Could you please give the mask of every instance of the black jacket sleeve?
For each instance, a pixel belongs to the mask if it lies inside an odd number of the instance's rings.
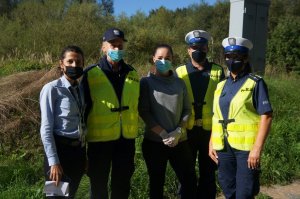
[[[84,121],[87,122],[87,118],[90,111],[92,107],[92,100],[90,95],[90,91],[88,81],[88,70],[85,70],[81,81],[80,80],[80,85],[83,91],[84,95],[85,104],[86,106],[84,114]]]

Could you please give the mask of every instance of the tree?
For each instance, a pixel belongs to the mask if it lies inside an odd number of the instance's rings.
[[[278,23],[271,35],[271,37],[268,41],[267,61],[274,67],[281,69],[286,69],[287,73],[288,72],[295,69],[300,66],[300,36],[299,38],[300,32],[300,17],[296,16],[288,16],[281,18]]]
[[[113,0],[101,0],[100,2],[100,6],[103,10],[103,15],[105,16],[112,15],[114,13]]]

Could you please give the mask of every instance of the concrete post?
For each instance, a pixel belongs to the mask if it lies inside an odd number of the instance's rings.
[[[230,0],[230,16],[229,33],[229,37],[234,36],[247,38],[253,42],[253,48],[250,52],[250,56],[253,72],[260,74],[264,74],[266,59],[267,32],[268,18],[268,11],[270,3],[270,0]]]

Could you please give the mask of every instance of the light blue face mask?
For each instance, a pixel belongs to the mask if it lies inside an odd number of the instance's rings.
[[[113,62],[118,62],[123,58],[124,54],[124,50],[115,50],[109,49],[108,52],[108,54],[107,54]]]
[[[168,71],[172,69],[172,65],[171,61],[162,59],[163,60],[156,60],[155,63],[156,68],[158,72],[162,74],[166,74]]]

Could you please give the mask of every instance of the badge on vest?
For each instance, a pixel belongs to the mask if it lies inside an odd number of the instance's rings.
[[[241,89],[241,92],[245,92],[244,91],[248,92],[253,91],[253,88],[244,88],[246,89]]]

